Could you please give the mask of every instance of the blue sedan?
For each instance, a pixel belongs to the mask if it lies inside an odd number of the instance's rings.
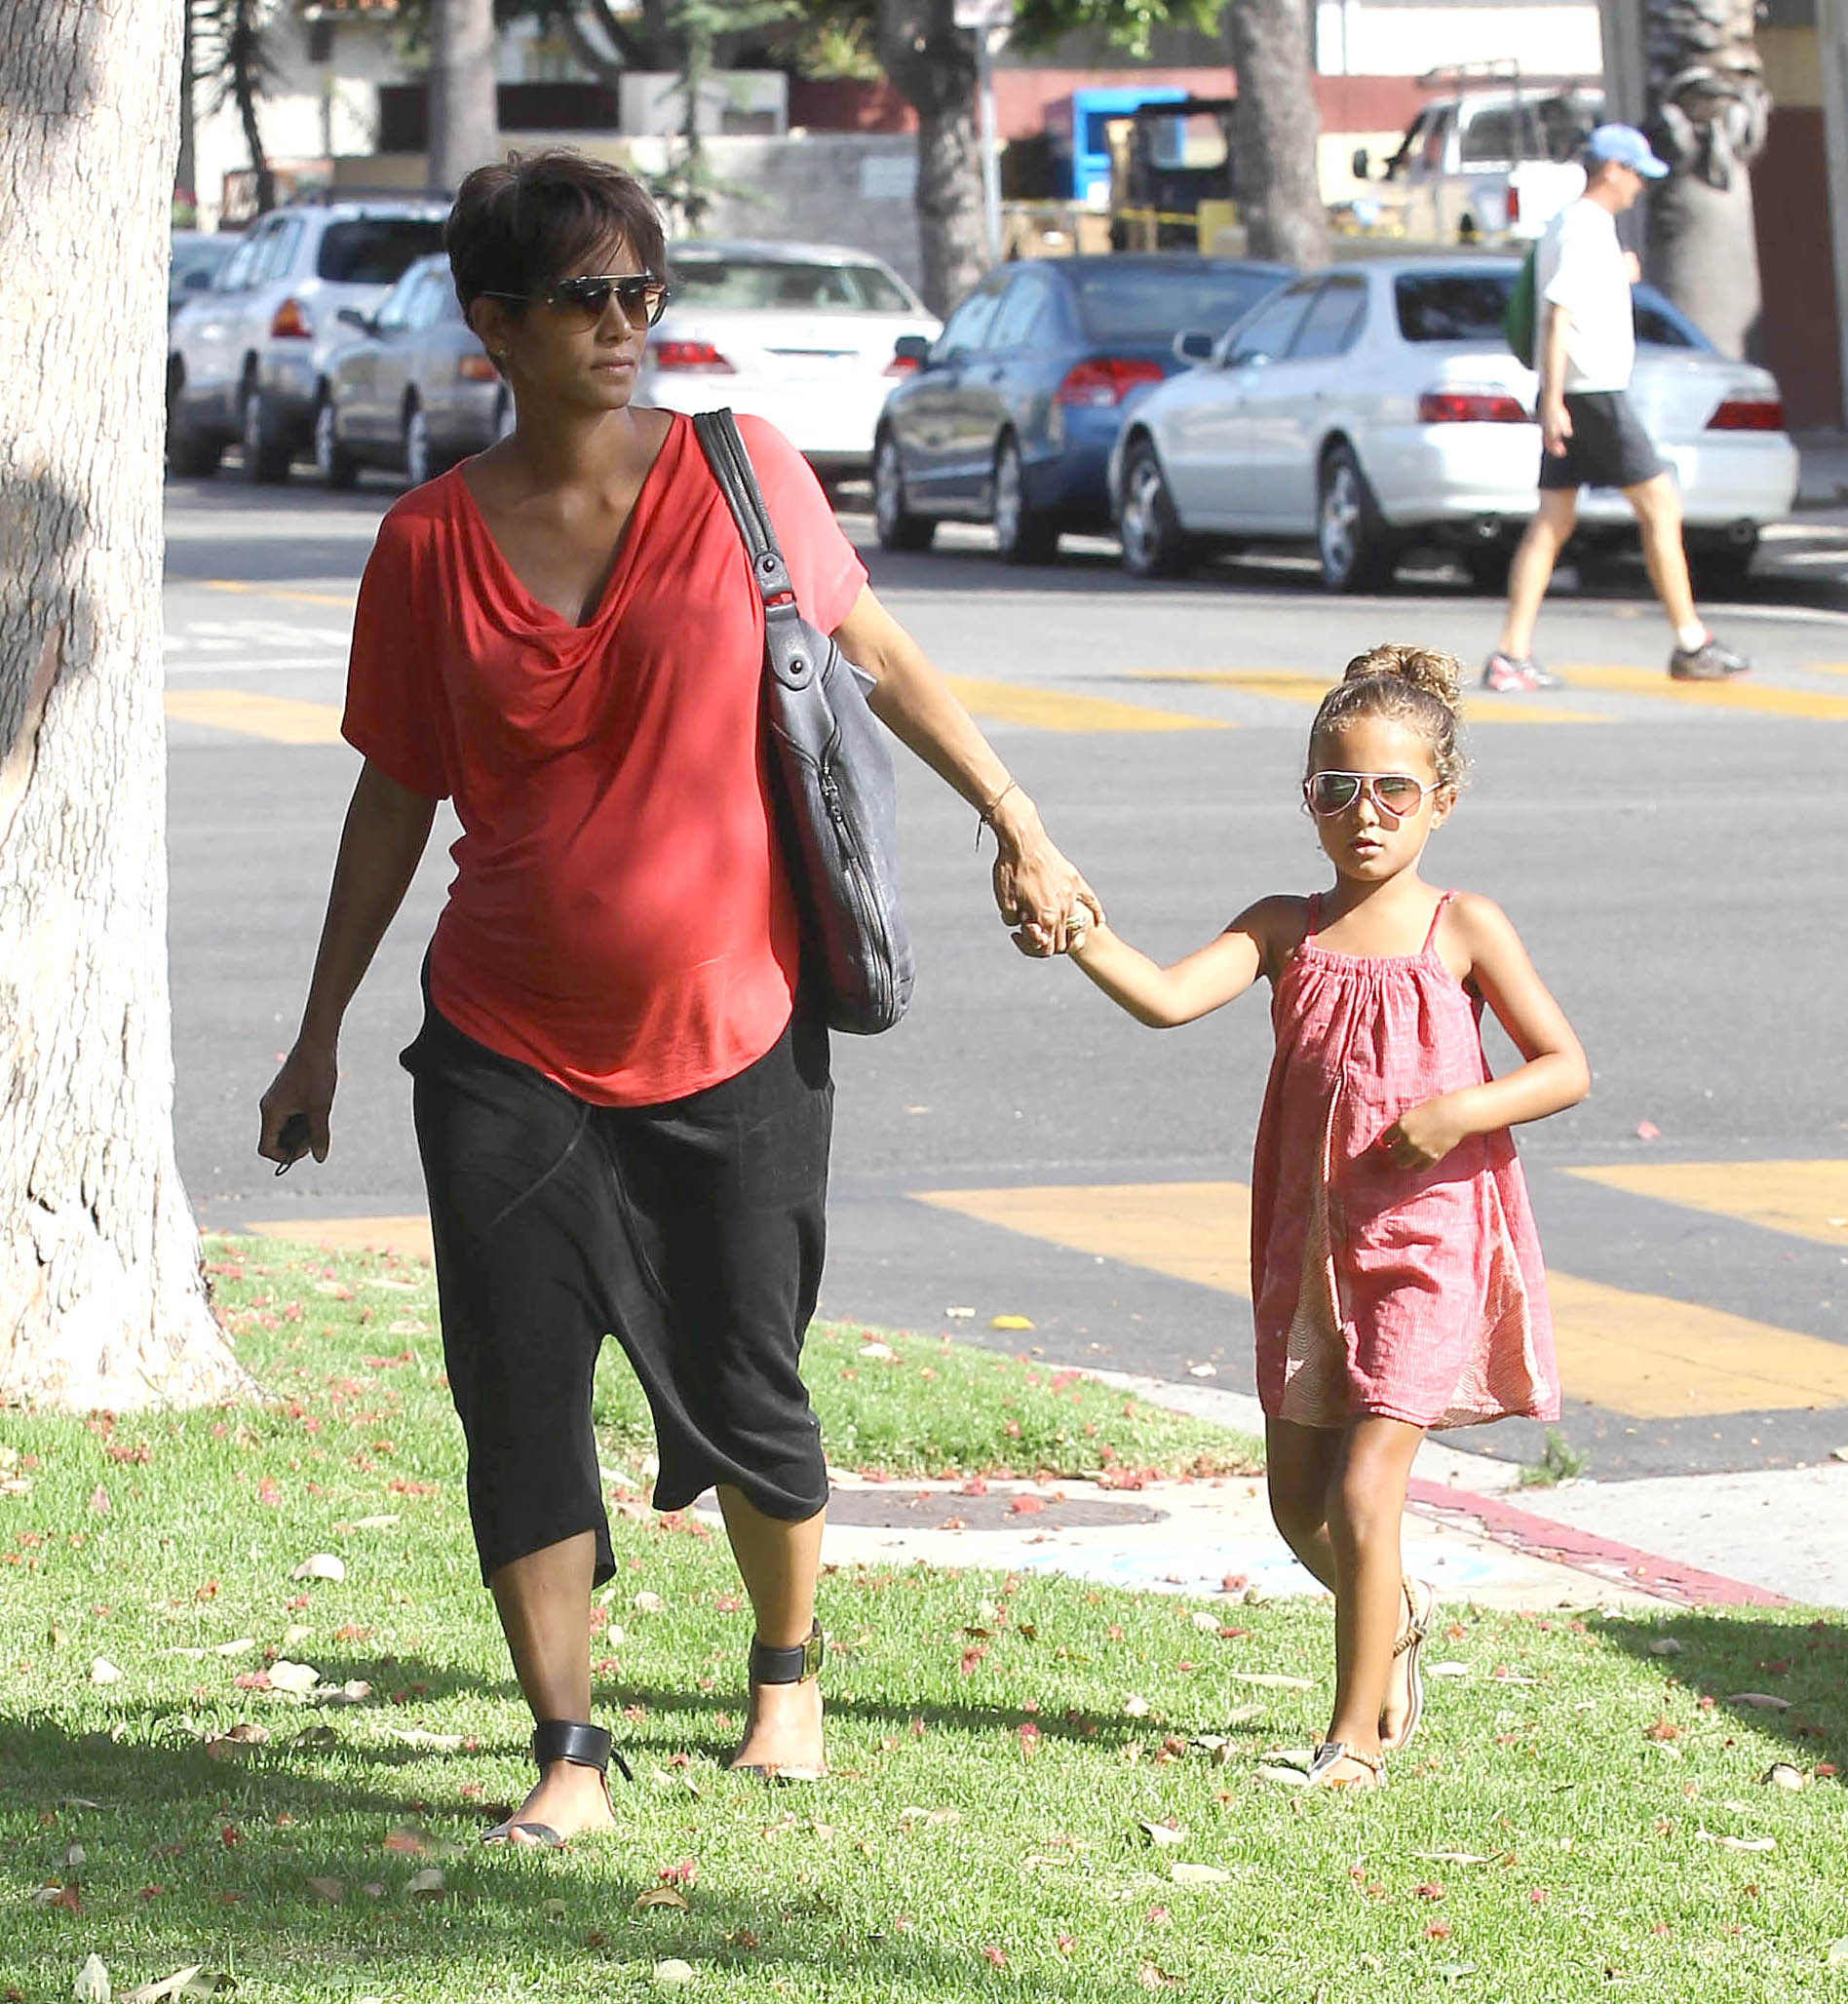
[[[1180,330],[1222,331],[1294,274],[1282,264],[1178,255],[1119,255],[1032,260],[1009,264],[988,275],[955,311],[934,344],[911,336],[898,342],[898,361],[914,366],[884,405],[874,442],[873,483],[878,538],[888,550],[929,548],[939,520],[992,521],[1002,560],[1024,564],[1054,559],[1061,532],[1112,528],[1106,468],[1129,403],[1184,366],[1174,345]]]

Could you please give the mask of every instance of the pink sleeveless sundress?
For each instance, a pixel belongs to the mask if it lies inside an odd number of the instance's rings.
[[[1512,1416],[1558,1417],[1559,1396],[1542,1257],[1521,1169],[1508,1130],[1469,1138],[1434,1167],[1412,1172],[1394,1164],[1380,1138],[1407,1108],[1490,1076],[1480,1034],[1481,1006],[1444,964],[1434,944],[1444,893],[1419,954],[1364,958],[1329,950],[1317,942],[1320,898],[1311,898],[1308,934],[1286,965],[1272,1000],[1275,1052],[1253,1155],[1251,1254],[1258,1390],[1265,1414],[1307,1426],[1338,1428],[1367,1413],[1442,1429]]]

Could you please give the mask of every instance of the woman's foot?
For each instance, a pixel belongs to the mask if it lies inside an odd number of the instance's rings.
[[[816,1778],[826,1772],[823,1732],[823,1699],[818,1679],[811,1677],[799,1682],[752,1685],[746,1733],[729,1765],[794,1779]]]
[[[484,1841],[552,1848],[554,1838],[558,1841],[614,1828],[615,1818],[603,1774],[596,1768],[560,1759],[550,1764],[513,1817],[488,1833]]]
[[[1328,1741],[1317,1746],[1308,1771],[1307,1786],[1348,1792],[1366,1792],[1385,1787],[1384,1763],[1381,1756],[1338,1741]]]
[[[1421,1655],[1426,1635],[1438,1603],[1435,1588],[1428,1582],[1405,1578],[1402,1583],[1404,1616],[1396,1641],[1386,1699],[1378,1717],[1381,1749],[1394,1752],[1409,1744],[1418,1728],[1423,1709]]]

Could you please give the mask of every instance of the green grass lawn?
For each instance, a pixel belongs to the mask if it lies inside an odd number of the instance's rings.
[[[600,1396],[619,1567],[595,1644],[600,1709],[636,1767],[618,1834],[555,1855],[481,1853],[473,1841],[490,1808],[524,1792],[526,1722],[473,1562],[427,1269],[218,1243],[221,1311],[272,1403],[177,1416],[0,1417],[0,1999],[65,2000],[87,1954],[99,1956],[120,1998],[195,1963],[256,2004],[658,1998],[683,1961],[685,1997],[943,2004],[943,2000],[1347,1999],[1848,1998],[1848,1626],[1807,1611],[1576,1620],[1446,1610],[1427,1732],[1375,1799],[1311,1798],[1257,1772],[1327,1719],[1329,1639],[1326,1604],[1218,1605],[1209,1633],[1197,1604],[1036,1576],[841,1570],[824,1580],[832,1778],[805,1788],[732,1780],[720,1765],[738,1730],[748,1622],[721,1540],[698,1514],[657,1521],[642,1507],[640,1412],[614,1369]],[[1245,1468],[1251,1445],[1033,1366],[925,1340],[819,1332],[810,1367],[836,1463],[905,1473]],[[344,1580],[293,1576],[318,1553],[340,1557]],[[1802,1787],[1766,1783],[1779,1761]]]

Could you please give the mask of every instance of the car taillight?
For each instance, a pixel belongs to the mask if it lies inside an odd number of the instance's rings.
[[[1424,393],[1419,402],[1419,422],[1427,424],[1467,423],[1529,423],[1530,415],[1519,400],[1508,392],[1446,390]]]
[[[908,356],[896,356],[887,365],[882,372],[887,377],[908,377],[916,372],[920,365],[916,358]]]
[[[312,329],[301,304],[292,297],[284,300],[275,311],[269,329],[270,337],[279,339],[312,338]]]
[[[478,382],[495,382],[498,378],[498,371],[491,361],[484,355],[464,355],[457,362],[457,375],[462,380]]]
[[[708,341],[682,339],[668,339],[654,343],[650,350],[656,367],[661,370],[713,373],[735,373],[734,366]]]
[[[1715,431],[1779,432],[1785,430],[1785,413],[1781,399],[1774,396],[1742,396],[1724,398],[1708,421],[1707,429]]]
[[[1137,385],[1161,381],[1165,372],[1159,363],[1152,360],[1106,357],[1083,360],[1068,370],[1054,396],[1059,405],[1100,408],[1115,406]]]
[[[1521,221],[1521,195],[1519,186],[1511,180],[1506,190],[1506,221],[1511,227]]]

